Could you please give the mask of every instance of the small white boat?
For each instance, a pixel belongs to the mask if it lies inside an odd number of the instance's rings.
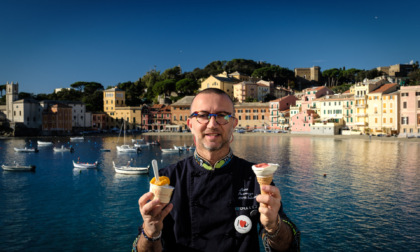
[[[2,165],[2,169],[8,171],[35,171],[36,166],[34,165],[27,165],[29,166],[24,165],[20,165],[17,163],[15,161],[13,165]]]
[[[38,139],[37,143],[39,147],[46,146],[50,146],[54,144],[51,142],[43,141],[39,141]]]
[[[99,161],[95,161],[94,163],[84,163],[77,161],[79,162],[74,162],[73,160],[73,164],[74,168],[89,169],[97,168],[98,162]]]
[[[64,147],[64,145],[62,145],[61,148],[55,147],[53,149],[54,152],[74,152],[74,150],[71,146],[70,148]]]
[[[129,175],[148,174],[149,172],[150,165],[146,167],[132,167],[130,164],[130,163],[126,166],[116,166],[114,160],[113,162],[113,166],[116,173]]]
[[[26,148],[28,147],[22,148],[16,148],[15,146],[14,150],[17,152],[36,152],[40,151],[36,148]]]
[[[70,141],[84,141],[84,137],[82,136],[80,137],[70,137]]]
[[[144,142],[144,138],[140,139],[131,139],[132,143]]]
[[[136,153],[141,151],[141,149],[137,147],[133,147],[128,145],[123,145],[119,146],[116,146],[118,152],[127,153]]]
[[[183,151],[180,149],[171,148],[167,149],[161,149],[162,153],[180,153]]]

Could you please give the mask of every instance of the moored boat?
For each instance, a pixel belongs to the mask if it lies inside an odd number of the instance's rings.
[[[164,149],[162,148],[161,150],[163,154],[174,153],[181,153],[182,151],[181,149],[177,149],[173,148]]]
[[[38,139],[37,143],[39,147],[46,146],[50,146],[54,144],[52,142],[44,141],[39,141]]]
[[[56,152],[74,152],[74,148],[72,147],[67,148],[66,146],[65,148],[63,144],[60,148],[56,147],[53,148],[53,151]]]
[[[146,167],[132,167],[129,162],[128,165],[124,166],[116,166],[114,160],[113,162],[113,166],[116,173],[130,175],[148,174],[149,172],[150,165]]]
[[[73,164],[74,168],[88,169],[92,169],[97,168],[98,164],[98,161],[96,161],[93,163],[84,163],[77,161],[79,162],[75,162],[73,159]]]
[[[84,141],[84,137],[82,136],[80,137],[70,137],[70,141]]]
[[[36,148],[28,148],[26,147],[22,148],[18,148],[14,147],[14,150],[17,152],[36,152],[40,151]]]
[[[3,170],[10,171],[35,171],[36,166],[34,165],[20,165],[17,163],[15,161],[13,165],[7,165],[3,164],[2,167]]]

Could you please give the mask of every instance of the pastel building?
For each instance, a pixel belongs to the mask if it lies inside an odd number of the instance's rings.
[[[353,129],[354,125],[354,120],[353,116],[354,108],[354,94],[336,94],[334,95],[327,95],[317,99],[317,108],[319,108],[319,112],[320,120],[324,122],[335,122],[337,123],[341,121],[341,125],[346,125],[348,129]]]
[[[188,130],[187,120],[191,113],[190,109],[194,96],[185,96],[176,102],[172,104],[171,105],[171,115],[172,113],[171,121],[171,125],[176,125],[170,127],[174,128],[170,130],[175,131],[175,130],[179,131],[184,130]],[[166,127],[168,128],[168,124]]]
[[[400,128],[401,126],[400,133],[403,136],[411,136],[415,135],[420,136],[420,86],[404,86],[400,88]]]
[[[380,77],[370,80],[365,79],[363,82],[356,83],[354,86],[355,108],[355,125],[358,131],[363,132],[369,129],[368,107],[367,103],[368,99],[368,94],[379,87],[384,84],[389,83],[386,77]]]
[[[379,88],[369,92],[367,101],[367,105],[366,109],[367,113],[367,127],[364,132],[375,134],[384,133],[393,129],[385,129],[384,124],[384,119],[389,118],[384,116],[384,112],[383,114],[385,104],[383,99],[384,99],[383,95],[391,93],[397,91],[399,85],[395,83],[382,84]],[[387,112],[386,107],[385,108],[385,112]],[[391,97],[395,99],[395,96]],[[394,129],[395,131],[398,129]]]
[[[214,76],[212,75],[206,79],[201,83],[201,87],[200,90],[203,90],[209,88],[216,88],[220,89],[224,91],[233,99],[234,99],[234,89],[233,85],[238,83],[241,82],[239,79],[227,76],[228,75],[220,75]]]
[[[245,128],[249,130],[254,129],[260,129],[265,128],[270,124],[269,117],[269,103],[251,102],[249,103],[236,103],[234,106],[235,112],[235,116],[238,120],[238,127]]]
[[[287,116],[290,116],[290,107],[296,105],[297,98],[293,95],[289,95],[282,98],[270,101],[269,103],[270,127],[274,129],[278,129],[287,130],[289,127],[289,119],[286,115],[286,110],[287,112]]]
[[[400,91],[396,91],[391,93],[385,94],[383,94],[383,101],[382,99],[383,104],[382,113],[382,127],[384,131],[383,133],[386,134],[397,134],[400,130],[400,120],[399,122],[400,114]]]
[[[257,100],[258,98],[258,84],[257,84],[253,82],[246,81],[244,81],[233,85],[234,93],[233,91],[234,99],[236,100],[240,103],[245,102],[247,98],[249,98]]]
[[[62,133],[69,133],[72,129],[72,108],[64,104],[58,103],[53,105],[49,105],[43,112],[42,117],[43,121],[42,125],[42,129],[44,132],[57,133],[61,132]]]

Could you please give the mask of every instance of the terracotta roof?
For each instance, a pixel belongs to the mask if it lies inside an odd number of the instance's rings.
[[[269,101],[272,102],[279,102],[289,97],[289,96],[293,96],[294,95],[289,95],[275,100]],[[295,98],[297,99],[296,96]]]
[[[382,93],[387,91],[399,85],[396,83],[389,83],[387,84],[381,85],[380,87],[369,93],[369,94],[376,93]]]

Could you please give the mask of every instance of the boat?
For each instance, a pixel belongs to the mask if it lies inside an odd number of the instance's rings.
[[[48,146],[50,146],[54,144],[51,142],[43,141],[39,141],[38,139],[37,143],[39,147]]]
[[[40,151],[36,148],[32,148],[34,147],[30,148],[25,147],[23,148],[16,148],[15,146],[14,150],[17,152],[36,152]]]
[[[118,152],[127,153],[137,153],[141,151],[142,150],[138,147],[130,146],[127,144],[126,144],[125,127],[125,122],[124,120],[123,128],[121,130],[124,130],[124,144],[119,146],[117,145],[116,147]],[[121,135],[121,131],[120,132]]]
[[[177,149],[173,148],[165,149],[161,148],[162,153],[181,153],[182,151],[181,149]]]
[[[2,167],[3,170],[10,171],[35,171],[36,166],[34,165],[20,165],[14,161],[14,164],[12,165],[7,165],[3,164]]]
[[[56,152],[74,152],[74,148],[72,147],[67,148],[66,146],[65,148],[63,144],[60,148],[56,147],[53,148],[53,151]]]
[[[74,162],[74,161],[73,159],[73,164],[74,168],[78,168],[85,169],[83,168],[90,169],[97,168],[98,162],[98,161],[93,162],[95,163],[84,163],[77,161],[79,162]]]
[[[82,136],[80,137],[70,137],[70,141],[84,141],[84,137]]]
[[[149,172],[150,165],[149,165],[146,167],[134,167],[130,165],[130,161],[127,166],[116,166],[114,160],[113,162],[113,166],[116,173],[129,175],[148,174]]]
[[[140,139],[131,139],[132,143],[143,142],[144,142],[144,138]]]
[[[143,147],[149,147],[150,145],[150,143],[146,143],[136,142],[138,143],[134,143],[134,147],[140,148]]]

